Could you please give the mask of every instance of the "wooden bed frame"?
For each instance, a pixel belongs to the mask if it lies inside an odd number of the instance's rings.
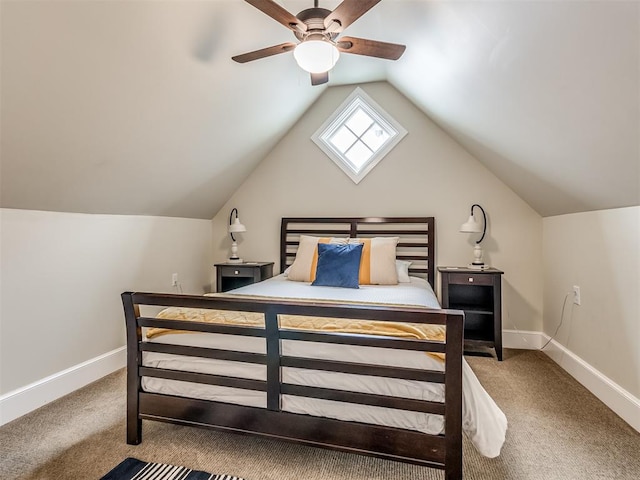
[[[328,448],[443,469],[447,480],[462,479],[462,382],[463,312],[453,310],[438,310],[419,307],[396,307],[288,301],[249,300],[218,297],[124,292],[122,296],[125,314],[127,337],[127,444],[139,444],[142,439],[142,420],[152,420],[260,435],[324,448]],[[371,218],[283,218],[281,230],[281,270],[293,261],[300,235],[365,237],[382,236],[399,236],[398,257],[413,261],[411,275],[423,275],[434,285],[434,219],[430,217],[409,217]],[[444,415],[445,434],[431,435],[409,430],[291,413],[281,410],[281,395],[293,395]],[[435,402],[282,383],[281,370],[284,366],[401,379],[410,379],[445,384],[445,402]],[[445,353],[445,372],[285,356],[281,353],[282,339]],[[446,325],[446,341],[442,342],[366,335],[303,331],[280,328],[278,322],[279,314],[333,317]],[[162,378],[267,392],[267,409],[146,392],[141,387],[142,376]],[[146,367],[141,364],[143,351],[149,351],[253,363],[266,365],[266,381]],[[265,338],[267,355],[253,353],[147,342],[143,340],[142,327],[154,327]],[[166,306],[259,312],[265,315],[265,328],[256,328],[152,318],[140,315],[140,306]]]

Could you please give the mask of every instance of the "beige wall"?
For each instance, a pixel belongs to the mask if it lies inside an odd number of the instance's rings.
[[[547,335],[552,335],[558,327],[562,305],[565,295],[575,284],[581,289],[581,306],[573,305],[571,295],[568,299],[563,323],[556,337],[557,341],[636,397],[640,397],[640,206],[617,209],[589,212],[544,218],[543,224],[544,278],[544,330]]]
[[[6,209],[0,209],[1,240],[0,331],[0,395],[24,386],[123,346],[125,342],[124,318],[119,294],[126,290],[171,292],[171,274],[178,273],[184,292],[198,294],[209,290],[211,230],[211,221],[160,217],[76,214]]]
[[[230,240],[226,230],[230,209],[236,206],[248,231],[240,236],[240,256],[248,260],[274,260],[278,269],[280,218],[284,216],[396,216],[415,215],[436,217],[437,245],[437,264],[442,265],[465,265],[472,260],[473,241],[469,235],[457,232],[460,226],[468,217],[472,203],[482,204],[489,217],[489,231],[483,243],[487,263],[504,270],[504,327],[540,331],[542,326],[542,218],[465,150],[387,82],[361,85],[368,94],[408,130],[408,134],[392,152],[356,186],[309,138],[352,91],[354,86],[330,87],[259,165],[213,219],[214,239],[213,255],[216,261],[224,261],[229,255]]]

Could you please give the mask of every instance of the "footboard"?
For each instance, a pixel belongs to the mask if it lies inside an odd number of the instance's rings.
[[[142,420],[146,419],[263,435],[325,448],[329,448],[444,469],[447,479],[462,479],[462,372],[463,312],[422,308],[300,302],[294,301],[243,300],[228,298],[127,292],[122,294],[127,333],[127,444],[139,444],[142,439]],[[411,430],[291,413],[281,409],[282,395],[289,395],[440,415],[444,416],[445,434],[431,435]],[[437,402],[284,383],[281,374],[284,367],[399,379],[407,379],[444,384],[445,402]],[[387,348],[445,354],[445,367],[443,371],[317,359],[283,355],[281,348],[282,340]],[[308,331],[280,328],[278,315],[292,315],[446,325],[446,342],[369,335]],[[141,386],[141,377],[152,377],[266,392],[266,409],[198,399],[144,392]],[[266,365],[266,381],[147,367],[141,362],[144,351]],[[157,327],[170,329],[265,338],[266,354],[147,342],[142,335],[142,327]],[[140,315],[140,306],[180,307],[257,312],[265,316],[264,328],[159,319]]]

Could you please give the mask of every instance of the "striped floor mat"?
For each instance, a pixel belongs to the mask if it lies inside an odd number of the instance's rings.
[[[188,468],[158,463],[144,462],[134,458],[127,458],[103,477],[100,480],[205,480],[243,480],[242,478],[224,474],[212,474],[201,471],[192,470]]]

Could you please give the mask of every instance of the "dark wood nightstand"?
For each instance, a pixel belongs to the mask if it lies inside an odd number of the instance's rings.
[[[223,292],[262,281],[272,277],[274,262],[244,262],[242,263],[219,263],[214,265],[216,269],[216,292]]]
[[[441,277],[441,299],[442,307],[465,311],[465,325],[464,329],[465,351],[472,351],[474,346],[488,346],[494,348],[499,361],[502,361],[502,330],[501,307],[501,276],[504,272],[494,268],[480,270],[462,267],[438,267]]]

